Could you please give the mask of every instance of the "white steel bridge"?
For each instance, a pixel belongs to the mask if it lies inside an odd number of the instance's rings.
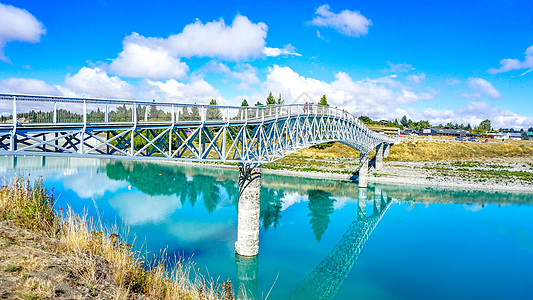
[[[360,151],[358,185],[363,188],[367,187],[368,153],[376,147],[375,168],[379,168],[394,140],[372,131],[353,115],[340,109],[312,104],[299,104],[250,107],[186,104],[149,101],[71,98],[28,95],[0,94],[0,155],[30,155],[151,159],[193,161],[232,162],[240,164],[239,181],[239,201],[236,252],[245,256],[254,256],[258,254],[259,244],[259,226],[261,171],[261,164],[272,162],[299,150],[322,143],[336,141]]]
[[[326,142],[339,141],[365,154],[380,144],[394,144],[392,139],[372,131],[354,116],[340,109],[312,104],[306,105],[300,104],[244,107],[185,104],[131,100],[88,99],[7,94],[0,94],[0,155],[33,155],[128,158],[249,163],[266,163],[274,161],[301,149]]]

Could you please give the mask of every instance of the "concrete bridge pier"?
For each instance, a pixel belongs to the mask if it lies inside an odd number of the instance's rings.
[[[386,144],[382,143],[376,146],[375,165],[376,172],[382,168],[384,155],[385,145]]]
[[[368,171],[369,157],[368,153],[362,152],[360,152],[359,177],[358,175],[358,186],[361,188],[365,188],[367,187],[368,177]]]
[[[245,163],[240,165],[239,172],[239,190],[238,213],[238,217],[237,240],[235,244],[235,251],[242,256],[254,256],[258,254],[259,247],[260,207],[261,168],[261,164],[251,163]]]
[[[383,148],[384,146],[383,153],[383,157],[386,158],[388,157],[390,153],[390,149],[391,145],[386,143],[383,143]]]

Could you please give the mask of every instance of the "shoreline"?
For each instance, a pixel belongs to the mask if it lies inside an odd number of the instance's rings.
[[[512,180],[497,183],[493,180],[489,180],[484,182],[468,182],[457,176],[447,176],[445,177],[434,174],[423,168],[428,165],[442,164],[439,162],[406,162],[391,161],[384,162],[382,170],[378,171],[371,167],[368,174],[368,182],[374,184],[382,184],[408,186],[410,185],[430,187],[436,187],[446,189],[453,189],[483,191],[498,192],[524,193],[533,194],[533,182],[528,185],[523,183]],[[302,171],[282,169],[272,169],[262,168],[262,173],[282,176],[299,177],[314,179],[319,179],[358,182],[355,180],[349,179],[354,175],[326,172]],[[238,171],[238,166],[223,164],[204,163],[194,162],[171,162],[178,165],[182,165],[202,167],[232,169]]]

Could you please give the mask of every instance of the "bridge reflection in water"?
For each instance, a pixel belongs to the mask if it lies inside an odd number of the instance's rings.
[[[287,296],[288,299],[333,299],[339,291],[347,277],[350,273],[369,238],[394,200],[378,187],[374,187],[374,197],[371,201],[373,207],[371,215],[367,215],[367,189],[359,189],[357,201],[357,218],[350,225],[339,241],[328,254],[296,287],[292,294]],[[257,256],[247,257],[236,254],[237,276],[237,286],[240,290],[240,293],[256,299],[261,298],[258,292],[258,274],[259,260]]]

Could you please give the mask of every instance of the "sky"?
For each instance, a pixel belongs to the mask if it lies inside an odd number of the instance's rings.
[[[356,115],[365,115],[375,119],[399,120],[404,115],[415,121],[428,119],[432,125],[451,123],[478,125],[483,119],[490,119],[494,128],[533,128],[533,0],[416,1],[335,1],[325,2],[303,1],[143,1],[101,0],[87,1],[0,1],[0,92],[10,93],[166,101],[185,103],[207,103],[214,98],[221,105],[240,105],[244,98],[250,103],[265,102],[270,91],[277,98],[280,94],[287,104],[303,99],[304,94],[316,102],[325,94],[330,105],[345,109]]]

